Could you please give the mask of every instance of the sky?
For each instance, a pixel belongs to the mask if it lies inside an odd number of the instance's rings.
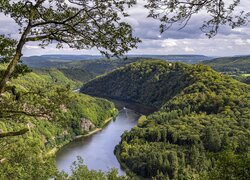
[[[133,28],[133,32],[135,36],[140,38],[143,42],[138,45],[138,48],[131,51],[127,54],[151,54],[157,55],[180,54],[200,54],[210,56],[223,56],[246,55],[250,55],[250,23],[244,26],[238,28],[232,29],[226,26],[220,27],[218,34],[214,37],[210,39],[204,35],[199,28],[204,20],[208,17],[203,13],[195,16],[184,29],[180,30],[177,28],[173,28],[168,30],[162,34],[159,33],[159,27],[160,23],[158,21],[151,18],[147,18],[148,10],[143,8],[144,0],[139,0],[137,5],[128,10],[130,16],[124,20],[129,23]],[[44,49],[42,49],[35,43],[29,43],[25,45],[23,52],[24,56],[51,54],[89,54],[94,55],[98,54],[98,51],[94,49],[88,50],[81,50],[79,51],[64,47],[64,49],[57,49],[54,44],[50,45]],[[18,38],[18,27],[12,19],[6,17],[2,14],[0,14],[0,34],[7,34],[14,38]],[[250,10],[250,0],[242,0],[239,9]]]

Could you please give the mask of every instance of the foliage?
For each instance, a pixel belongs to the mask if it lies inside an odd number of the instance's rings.
[[[178,23],[182,24],[181,29],[185,27],[193,16],[199,13],[207,13],[210,19],[204,22],[201,28],[201,30],[205,32],[207,36],[211,38],[216,35],[220,26],[227,25],[233,28],[241,26],[247,24],[249,20],[250,12],[238,11],[237,8],[240,4],[240,0],[209,0],[193,0],[185,1],[167,0],[169,1],[161,0],[149,0],[145,7],[150,10],[149,17],[155,18],[160,20],[162,24],[161,24],[160,28],[162,32],[172,27],[174,23]]]
[[[185,71],[184,70],[187,65],[180,63],[167,63],[163,61],[157,60],[149,60],[142,62],[136,62],[120,68],[110,73],[106,76],[101,76],[86,84],[80,91],[83,92],[94,95],[98,95],[115,98],[119,99],[132,101],[146,105],[160,107],[164,101],[175,95],[177,93],[183,88],[189,85],[192,79],[188,79]],[[172,91],[168,91],[169,88]]]
[[[92,1],[88,0],[85,1],[75,0],[68,1],[64,0],[43,0],[31,1],[27,0],[13,1],[8,1],[2,0],[0,3],[0,13],[10,17],[14,20],[19,27],[19,32],[21,35],[16,44],[15,50],[9,64],[4,73],[0,82],[0,96],[4,93],[6,85],[17,66],[20,61],[24,45],[29,42],[39,41],[42,48],[57,41],[57,48],[62,48],[66,43],[70,48],[81,49],[89,49],[94,47],[99,50],[102,54],[108,56],[112,55],[119,56],[136,47],[136,44],[141,41],[137,38],[133,37],[132,29],[130,25],[125,22],[121,21],[121,17],[125,17],[129,15],[123,11],[128,7],[130,7],[135,4],[135,0],[107,0],[109,1],[96,0]],[[4,45],[8,43],[8,39],[2,37],[0,43]],[[7,53],[1,52],[1,55],[7,55],[2,59],[9,58]]]
[[[250,87],[227,76],[219,73],[204,65],[190,65],[153,60],[133,63],[112,72],[105,76],[100,77],[84,85],[80,91],[106,97],[119,98],[129,101],[133,101],[158,107],[158,111],[146,117],[141,117],[137,127],[133,128],[130,132],[125,132],[122,136],[122,140],[116,149],[116,153],[119,157],[120,161],[128,167],[132,172],[145,178],[186,179],[196,179],[200,178],[205,174],[209,174],[215,166],[218,156],[222,155],[224,150],[230,150],[235,152],[236,156],[245,156],[249,151],[250,143],[249,139],[250,135],[250,93]]]
[[[58,43],[58,47],[62,47],[63,43],[68,44],[71,48],[83,49],[95,47],[105,54],[112,53],[116,55],[119,55],[127,51],[132,47],[134,47],[138,39],[133,37],[131,27],[126,23],[121,21],[121,16],[126,16],[128,15],[124,12],[125,6],[131,7],[135,3],[133,0],[113,1],[102,1],[98,0],[92,1],[85,1],[73,0],[69,2],[55,0],[51,1],[45,0],[39,0],[35,2],[31,1],[21,1],[1,1],[0,12],[10,16],[20,27],[20,32],[24,35],[20,41],[26,41],[22,43],[30,41],[42,41],[41,46],[45,46],[50,43],[57,41]]]
[[[250,73],[250,57],[248,56],[241,56],[237,57],[226,57],[218,58],[208,61],[201,62],[211,67],[217,71],[225,73],[237,74],[241,74]]]
[[[118,176],[118,174],[117,170],[113,169],[108,172],[105,173],[100,171],[90,170],[89,170],[87,166],[83,164],[83,160],[79,157],[78,156],[78,161],[74,162],[74,164],[71,169],[72,171],[72,175],[70,175],[70,176],[64,173],[61,173],[57,174],[55,179],[58,180],[72,180],[79,179],[92,180],[124,180],[128,179],[127,177],[123,176]]]
[[[86,60],[78,61],[74,60],[66,62],[62,62],[60,59],[54,60],[47,60],[49,59],[44,60],[41,58],[36,60],[37,57],[34,57],[30,59],[29,58],[25,58],[24,63],[28,64],[35,71],[40,72],[47,71],[47,69],[55,69],[55,68],[64,73],[65,76],[76,81],[87,82],[99,75],[104,74],[113,70],[118,67],[120,67],[126,64],[140,60],[140,58],[118,59],[113,58],[113,59],[88,60]]]
[[[250,84],[250,76],[247,76],[250,71],[250,57],[248,56],[241,56],[237,57],[228,57],[218,58],[208,61],[203,61],[202,63],[207,65],[211,67],[217,71],[221,72],[221,73],[229,75],[235,79],[245,83]]]
[[[56,172],[55,159],[49,156],[54,149],[60,147],[65,144],[74,139],[75,136],[85,134],[85,130],[81,126],[81,118],[89,119],[96,127],[102,127],[105,120],[115,115],[116,111],[114,105],[108,101],[103,99],[91,97],[87,95],[75,93],[71,90],[80,84],[68,79],[59,71],[55,70],[50,70],[48,74],[38,74],[32,72],[13,80],[7,87],[5,92],[2,97],[0,104],[0,133],[16,131],[27,127],[30,131],[19,137],[12,137],[0,138],[0,179],[49,179]],[[1,64],[0,68],[4,68]]]
[[[219,155],[219,156],[215,164],[215,166],[211,173],[206,177],[204,178],[213,180],[214,179],[228,179],[245,180],[249,179],[250,175],[250,158],[249,154],[239,155],[231,151],[226,151]]]
[[[5,62],[5,63],[10,61],[13,57],[13,56],[15,49],[16,48],[14,48],[17,42],[14,40],[10,38],[3,36],[5,35],[0,35],[0,61],[1,63]]]

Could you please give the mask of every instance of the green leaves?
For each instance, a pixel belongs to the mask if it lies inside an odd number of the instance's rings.
[[[17,44],[16,40],[10,38],[5,36],[6,35],[0,35],[0,63],[6,63],[10,61],[13,57],[15,50],[16,42]]]

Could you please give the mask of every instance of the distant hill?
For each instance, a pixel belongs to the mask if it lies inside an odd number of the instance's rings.
[[[250,84],[250,56],[237,56],[233,57],[226,57],[218,58],[208,61],[204,61],[200,63],[205,64],[211,67],[215,70],[225,74],[227,74],[240,81],[245,83]]]
[[[43,56],[38,56],[22,57],[21,60],[22,62],[30,67],[54,67],[58,65],[59,63],[63,63],[73,61],[90,60],[94,60],[103,58],[103,56],[93,55],[41,55]]]
[[[190,65],[182,63],[174,63],[158,60],[147,60],[129,64],[119,68],[111,72],[104,76],[101,76],[89,82],[82,87],[80,91],[92,95],[103,97],[108,97],[130,101],[156,107],[159,110],[148,116],[142,116],[138,121],[138,125],[129,132],[124,132],[121,142],[116,148],[115,153],[124,168],[131,174],[150,179],[206,179],[203,175],[209,175],[218,159],[223,154],[225,150],[233,152],[231,156],[225,156],[229,162],[230,158],[237,151],[236,157],[246,157],[250,147],[249,136],[250,103],[249,99],[250,86],[235,80],[233,78],[221,74],[204,65]],[[246,162],[244,168],[249,166]],[[220,162],[224,163],[224,159]]]
[[[129,58],[127,59],[112,59],[106,60],[108,59],[93,60],[73,61],[66,62],[60,63],[62,62],[49,62],[49,65],[45,63],[44,65],[38,67],[34,67],[32,68],[36,71],[46,71],[46,69],[55,68],[56,68],[62,72],[69,78],[79,81],[83,82],[87,82],[95,77],[109,72],[113,70],[126,64],[128,64],[132,62],[140,61],[142,59],[136,58]]]
[[[27,65],[31,67],[54,67],[60,65],[61,63],[77,61],[90,60],[107,59],[103,56],[97,55],[41,55],[43,56],[38,56],[22,57],[22,62]],[[157,59],[166,60],[176,62],[184,62],[194,64],[202,61],[209,60],[213,59],[213,57],[210,57],[202,55],[128,55],[120,58],[123,59],[132,59],[136,58]],[[113,60],[118,58],[112,58]]]
[[[129,55],[120,59],[116,58],[107,59],[102,56],[80,55],[45,55],[41,56],[22,57],[22,62],[32,68],[38,70],[52,68],[56,68],[63,72],[66,76],[74,80],[85,82],[87,82],[92,79],[99,75],[104,74],[113,70],[118,67],[137,61],[144,59],[159,59],[178,62],[197,63],[202,61],[211,59],[213,57],[209,57],[201,55]]]
[[[211,67],[217,71],[222,72],[231,73],[235,73],[239,72],[244,73],[250,73],[250,56],[238,56],[234,57],[226,57],[218,58],[208,61],[203,61],[202,63],[207,65]]]
[[[143,58],[156,59],[165,60],[173,62],[184,62],[190,64],[195,64],[202,61],[214,59],[214,57],[201,55],[187,55],[183,54],[185,55],[130,55],[127,57],[139,57]]]

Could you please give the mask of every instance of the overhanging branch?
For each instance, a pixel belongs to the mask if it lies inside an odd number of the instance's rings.
[[[10,132],[0,133],[0,138],[9,137],[17,136],[22,135],[28,132],[30,130],[28,128],[24,128],[24,129],[17,131]]]

